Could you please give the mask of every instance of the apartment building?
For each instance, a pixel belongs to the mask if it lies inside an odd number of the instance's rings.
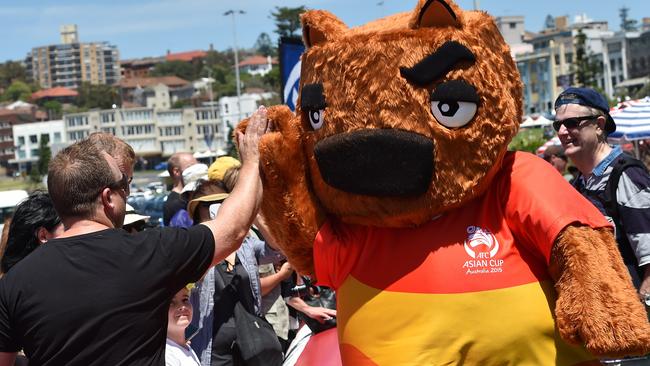
[[[229,134],[232,126],[236,125],[240,120],[250,116],[257,108],[260,101],[272,95],[267,94],[243,94],[238,102],[237,97],[223,97],[211,105],[196,108],[168,109],[143,107],[139,108],[100,110],[65,115],[63,121],[65,138],[71,143],[87,137],[92,133],[100,131],[113,134],[131,145],[139,157],[151,157],[165,159],[176,152],[208,153],[219,155],[225,154],[228,147]]]
[[[63,87],[76,88],[83,82],[89,82],[93,84],[115,84],[120,78],[119,53],[117,47],[106,42],[79,42],[76,25],[61,26],[61,44],[50,45],[33,48],[28,54],[25,61],[27,75],[43,88]]]
[[[524,114],[541,113],[550,113],[553,109],[553,102],[562,91],[575,83],[575,61],[578,35],[582,33],[585,37],[585,45],[588,53],[603,71],[596,81],[598,87],[606,89],[605,68],[609,66],[603,55],[607,47],[606,40],[614,36],[614,32],[608,30],[607,22],[589,20],[585,15],[575,18],[574,24],[570,24],[567,17],[559,17],[555,19],[555,29],[546,29],[539,33],[528,35],[526,42],[532,45],[533,51],[515,55],[515,60],[524,84]]]
[[[15,165],[18,171],[25,172],[29,172],[32,165],[38,162],[40,145],[41,141],[45,138],[52,151],[53,155],[59,150],[54,146],[60,146],[66,142],[64,128],[64,124],[62,120],[55,120],[53,121],[35,122],[27,124],[18,124],[12,126],[13,138],[15,145],[15,154],[13,158],[9,160],[9,164]]]
[[[12,170],[9,161],[14,158],[15,152],[14,147],[13,126],[20,124],[30,124],[38,119],[35,108],[27,107],[20,107],[14,108],[10,105],[9,107],[0,109],[0,170],[4,173],[10,173]]]
[[[94,132],[103,132],[110,133],[122,139],[132,146],[138,156],[143,157],[152,157],[159,156],[165,158],[176,152],[185,151],[193,152],[225,150],[227,143],[226,132],[222,121],[217,115],[217,111],[209,107],[161,110],[146,107],[142,108],[99,110],[89,112],[65,115],[64,120],[65,135],[69,142],[74,142],[87,137]],[[208,140],[211,144],[206,143],[206,136]]]

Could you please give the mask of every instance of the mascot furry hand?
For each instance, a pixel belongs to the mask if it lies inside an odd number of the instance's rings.
[[[421,0],[413,12],[395,15],[351,30],[328,11],[308,11],[302,16],[304,40],[309,50],[303,55],[299,105],[295,115],[285,107],[271,107],[267,113],[277,129],[261,139],[260,150],[264,189],[262,209],[277,240],[298,270],[315,273],[319,282],[338,290],[338,328],[342,359],[347,365],[506,364],[551,365],[598,364],[594,355],[644,354],[650,350],[650,326],[618,252],[611,228],[599,212],[568,185],[547,163],[529,154],[505,151],[521,120],[521,82],[509,50],[490,16],[482,12],[461,11],[455,4],[439,0]]]

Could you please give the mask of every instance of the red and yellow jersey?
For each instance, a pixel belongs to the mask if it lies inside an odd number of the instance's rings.
[[[349,225],[331,221],[324,224],[317,236],[314,247],[316,273],[319,283],[337,289],[338,302],[337,317],[341,356],[345,365],[505,365],[568,365],[587,364],[595,359],[584,348],[569,345],[562,341],[555,327],[553,312],[556,295],[547,270],[552,246],[559,232],[571,222],[603,228],[610,225],[603,216],[544,161],[529,154],[508,153],[489,191],[461,208],[450,211],[417,228],[392,229]]]

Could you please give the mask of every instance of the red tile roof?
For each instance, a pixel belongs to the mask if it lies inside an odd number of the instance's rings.
[[[119,80],[118,85],[122,88],[135,88],[138,86],[142,87],[146,87],[156,85],[161,83],[169,87],[187,86],[190,82],[176,76],[163,76],[161,77],[142,77],[124,78]]]
[[[40,90],[36,92],[31,94],[31,100],[36,100],[49,97],[49,98],[62,97],[75,97],[79,95],[76,91],[63,87],[54,87],[56,88],[44,89]]]
[[[240,62],[239,65],[241,67],[251,65],[264,65],[268,64],[268,60],[267,57],[256,55],[257,56],[252,56],[245,59]],[[272,59],[271,62],[272,64],[276,64],[279,62],[275,59]]]
[[[175,53],[170,53],[165,56],[167,61],[184,61],[189,62],[197,58],[204,58],[208,55],[206,51],[198,50],[185,52]]]

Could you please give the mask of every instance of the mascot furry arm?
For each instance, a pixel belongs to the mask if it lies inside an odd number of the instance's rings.
[[[532,280],[534,294],[544,289],[542,307],[548,310],[550,327],[538,332],[541,338],[553,333],[553,320],[562,339],[598,355],[646,354],[650,349],[650,329],[643,306],[638,300],[608,225],[586,201],[539,159],[525,154],[505,152],[521,121],[521,81],[509,51],[490,16],[482,12],[461,11],[452,1],[420,0],[412,13],[397,14],[351,30],[330,12],[309,11],[303,15],[303,38],[308,49],[302,58],[301,95],[295,115],[285,107],[270,107],[268,113],[277,130],[263,137],[260,148],[264,195],[262,210],[277,241],[295,268],[303,272],[330,275],[324,268],[343,273],[332,285],[339,288],[339,332],[343,361],[350,364],[396,364],[404,361],[392,359],[404,345],[426,336],[421,334],[400,344],[407,337],[390,329],[375,338],[370,334],[355,335],[353,325],[364,320],[384,325],[388,304],[366,317],[365,309],[402,289],[419,283],[446,288],[457,268],[439,269],[451,261],[428,261],[455,249],[466,258],[458,286],[464,291],[499,297],[499,286],[476,290],[509,271],[505,241],[513,239],[512,249]],[[453,332],[460,323],[433,334],[407,359],[423,363],[444,360],[490,364],[480,342]],[[428,322],[439,326],[442,319],[458,319],[458,304],[444,314],[445,294],[460,292],[454,287],[441,292],[408,288],[408,293],[432,293],[408,302],[395,313],[401,327]],[[559,365],[594,361],[593,356],[550,342],[557,350],[541,350],[534,364],[546,364],[543,358],[551,354]],[[444,240],[447,225],[469,216],[465,239]],[[493,234],[494,229],[475,226],[476,213],[487,208],[487,217],[500,216],[498,228],[507,234]],[[419,230],[441,238],[441,244],[414,241],[410,234]],[[522,338],[515,336],[500,343],[493,339],[496,350],[519,347]],[[404,259],[403,269],[385,268],[401,260],[407,250],[423,250],[420,256]],[[537,219],[553,224],[541,227],[539,236],[529,234]],[[534,173],[540,191],[533,190],[524,179]],[[433,300],[425,315],[411,306]],[[477,323],[478,337],[489,338],[491,330]],[[314,242],[335,254],[318,256]],[[373,261],[389,264],[372,273]],[[460,303],[473,313],[485,307],[472,308],[467,301]],[[379,244],[386,237],[396,241],[385,247]],[[542,343],[531,339],[524,347],[535,347]],[[525,200],[524,211],[510,208]],[[432,275],[417,278],[420,270]],[[523,318],[516,326],[529,326]],[[355,295],[367,297],[355,303]],[[506,297],[506,304],[518,298]]]

